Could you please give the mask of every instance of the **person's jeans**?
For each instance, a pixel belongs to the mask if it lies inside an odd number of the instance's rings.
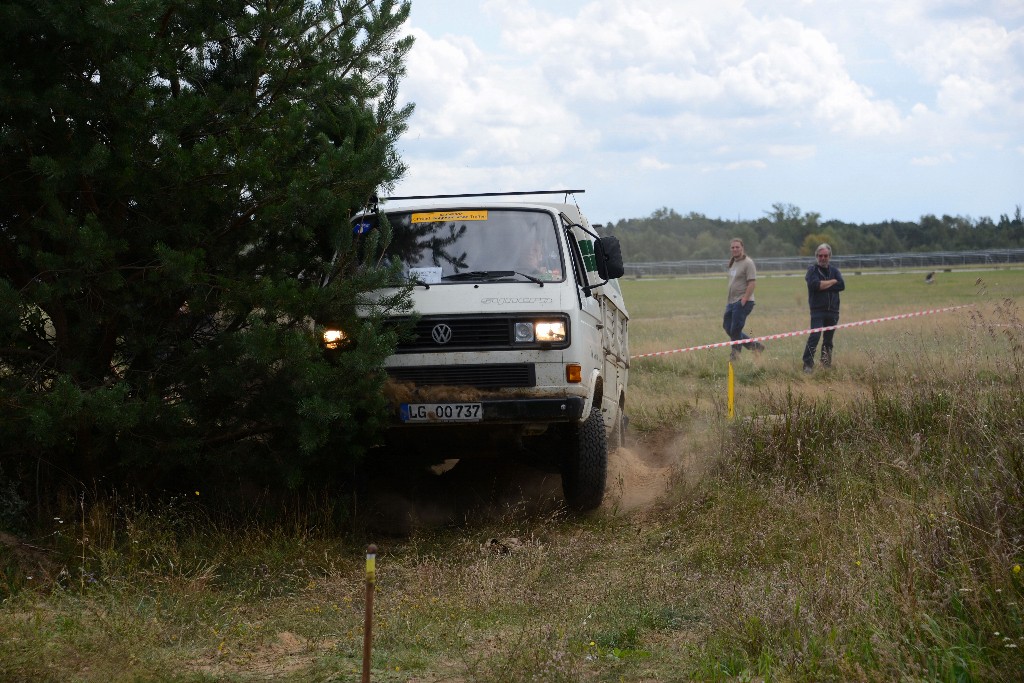
[[[723,319],[723,328],[732,341],[736,341],[744,339],[750,339],[749,335],[745,334],[743,330],[747,318],[751,312],[754,306],[754,301],[749,301],[744,305],[739,301],[727,305],[725,311]],[[747,344],[738,344],[730,347],[738,353]]]
[[[814,367],[814,355],[820,338],[822,338],[822,348],[821,355],[823,364],[827,367],[831,365],[834,330],[828,330],[823,333],[819,332],[810,333],[803,355],[803,363],[805,367]],[[811,329],[839,325],[839,313],[812,310],[810,322]]]

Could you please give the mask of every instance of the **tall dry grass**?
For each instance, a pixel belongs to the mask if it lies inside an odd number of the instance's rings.
[[[667,494],[651,507],[574,518],[557,506],[517,504],[467,511],[454,523],[389,538],[373,531],[365,516],[350,517],[329,493],[237,509],[188,491],[158,502],[133,500],[96,490],[73,496],[19,545],[4,544],[0,615],[0,679],[15,681],[357,681],[361,665],[364,549],[369,541],[379,544],[372,672],[374,681],[1024,681],[1024,353],[1024,331],[1015,300],[1024,279],[999,273],[981,289],[965,274],[961,288],[979,304],[973,312],[842,333],[837,339],[837,368],[808,377],[799,372],[799,341],[774,344],[763,357],[737,362],[736,420],[726,418],[724,354],[635,363],[630,401],[636,455],[650,449],[682,466]],[[633,324],[641,345],[657,348],[670,301],[691,290],[687,282],[658,283],[664,294],[638,303]],[[803,317],[799,300],[783,305],[792,283],[763,286],[762,329]],[[910,282],[878,280],[851,300],[851,309],[872,302],[900,313],[894,288],[909,291]],[[717,288],[708,287],[705,309],[717,311]],[[676,332],[695,335],[693,321]]]
[[[919,356],[904,365],[885,366],[868,379],[871,395],[850,400],[809,400],[787,392],[764,392],[762,407],[767,419],[755,418],[738,427],[720,471],[720,486],[761,494],[745,498],[762,501],[752,514],[772,520],[765,532],[782,545],[767,544],[755,563],[766,568],[799,564],[798,581],[809,583],[811,600],[778,607],[758,614],[754,635],[740,653],[750,668],[765,676],[773,671],[802,675],[804,651],[792,648],[788,660],[772,642],[785,635],[792,645],[823,639],[820,624],[830,624],[833,675],[841,679],[863,670],[868,680],[1012,680],[1024,672],[1019,566],[1024,552],[1024,380],[1020,350],[1024,332],[1012,301],[997,305],[994,320],[976,314],[972,324],[989,337],[1002,338],[1002,353],[992,357],[987,343],[981,357],[962,356],[939,375],[926,375]],[[769,668],[755,664],[767,654],[775,661]],[[977,368],[991,363],[994,373],[977,373]],[[799,539],[800,553],[794,557],[793,538]],[[786,517],[799,521],[787,532]],[[768,499],[788,501],[783,510]],[[812,668],[820,675],[824,661]]]

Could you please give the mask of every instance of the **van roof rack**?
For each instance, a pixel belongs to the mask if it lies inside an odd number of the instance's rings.
[[[540,194],[564,194],[585,193],[585,190],[579,189],[568,189],[564,190],[550,190],[528,191],[475,193],[457,194],[421,195],[411,196],[398,196],[380,197],[380,201],[397,200],[412,200],[431,199],[454,198],[484,197],[507,196],[539,195]]]

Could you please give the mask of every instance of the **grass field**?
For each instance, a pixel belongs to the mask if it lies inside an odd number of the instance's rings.
[[[728,340],[720,325],[725,304],[724,278],[704,279],[643,280],[624,280],[623,288],[631,315],[637,323],[631,330],[632,354],[642,354]],[[923,274],[915,272],[888,274],[846,275],[847,289],[842,295],[842,323],[853,322],[941,307],[995,302],[1024,293],[1024,275],[1018,270],[940,273],[931,286],[925,283]],[[748,333],[763,335],[805,330],[808,323],[806,286],[801,276],[761,275],[755,292],[756,306],[748,322]],[[892,337],[894,326],[902,330],[918,327],[920,321],[881,324],[838,334],[848,338],[848,347],[855,349]],[[806,337],[779,342],[798,359]]]
[[[401,537],[382,536],[365,516],[347,517],[329,494],[298,497],[274,509],[229,514],[193,491],[157,504],[86,492],[25,543],[0,545],[0,681],[356,681],[361,667],[364,551],[370,541],[379,545],[372,667],[373,681],[804,681],[1024,681],[1024,330],[1016,303],[1024,294],[1024,270],[940,273],[932,286],[921,273],[847,275],[842,323],[969,303],[973,308],[838,331],[835,369],[808,376],[801,372],[802,337],[776,340],[760,358],[745,354],[736,362],[736,419],[726,418],[727,348],[635,360],[630,374],[631,445],[616,456],[670,477],[655,501],[630,507],[614,496],[602,510],[584,519],[567,516],[555,499],[472,508],[457,524],[426,526]],[[623,283],[630,314],[633,355],[722,341],[723,279],[631,280]],[[800,277],[763,277],[747,329],[760,335],[806,328],[806,298]]]
[[[759,395],[782,388],[810,397],[864,392],[886,368],[893,382],[911,382],[918,373],[939,374],[969,353],[990,373],[1002,349],[989,333],[997,307],[1024,296],[1024,270],[938,272],[933,284],[925,284],[925,272],[846,274],[847,288],[842,295],[841,324],[956,306],[970,306],[959,310],[837,330],[835,335],[835,370],[810,377],[802,376],[801,356],[807,336],[797,336],[766,342],[767,350],[760,358],[745,352],[734,366],[737,415],[759,412]],[[724,278],[632,280],[622,282],[632,321],[630,331],[631,353],[635,356],[728,341],[721,325],[725,294]],[[703,406],[707,401],[725,409],[729,347],[635,359],[631,376],[631,424],[642,432],[669,426],[685,395],[692,397],[687,406]],[[761,276],[755,294],[756,306],[745,327],[748,334],[760,336],[807,330],[809,319],[806,290],[802,276]]]

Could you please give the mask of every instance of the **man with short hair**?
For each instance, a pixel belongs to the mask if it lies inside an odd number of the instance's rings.
[[[728,265],[729,281],[727,304],[723,319],[723,327],[731,340],[736,341],[750,338],[743,330],[746,320],[754,306],[754,290],[756,286],[756,268],[753,260],[746,256],[742,240],[734,237],[730,242],[731,257]],[[746,344],[735,344],[731,346],[730,360],[736,360],[743,346],[758,352],[764,351],[764,345],[758,342]]]
[[[838,268],[830,264],[832,249],[829,244],[823,243],[816,248],[816,263],[809,267],[805,276],[807,282],[810,313],[810,329],[835,326],[839,324],[840,297],[838,293],[845,289],[845,282]],[[833,338],[835,330],[831,329],[823,332],[818,331],[810,334],[803,355],[803,372],[812,373],[814,369],[814,357],[819,338],[822,338],[821,362],[823,367],[830,368],[833,360]]]

